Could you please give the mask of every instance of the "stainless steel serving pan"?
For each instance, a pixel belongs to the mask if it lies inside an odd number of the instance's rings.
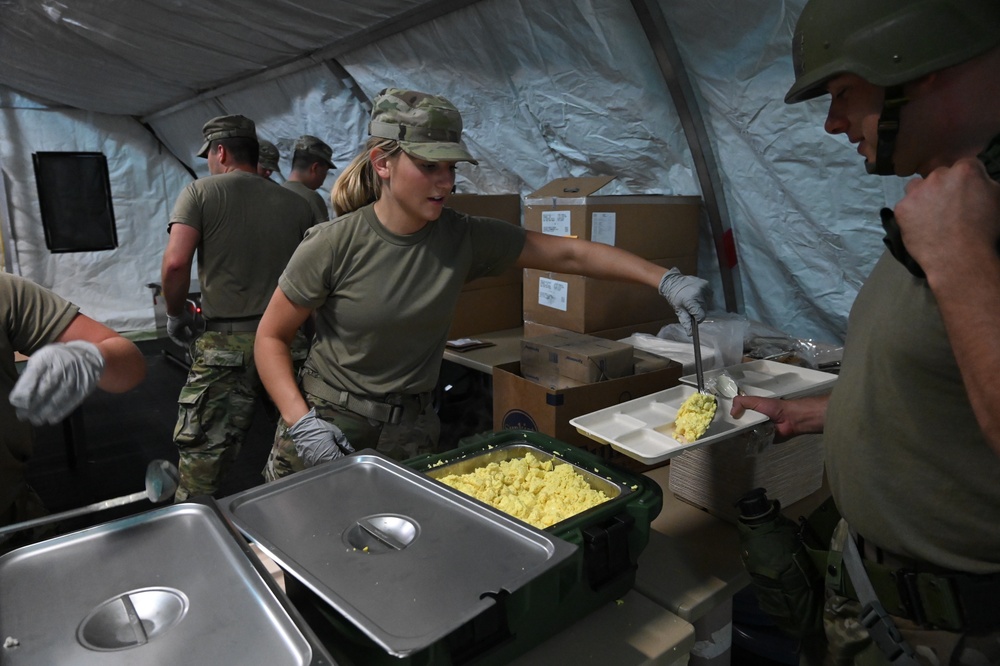
[[[495,597],[517,590],[574,555],[577,547],[499,512],[369,449],[224,499],[220,503],[235,525],[280,565],[388,653],[402,658],[429,646],[496,604]]]
[[[21,548],[0,557],[0,635],[7,643],[0,650],[0,662],[6,666],[54,664],[107,666],[145,664],[271,664],[315,666],[335,664],[239,534],[227,523],[212,501],[171,505]]]

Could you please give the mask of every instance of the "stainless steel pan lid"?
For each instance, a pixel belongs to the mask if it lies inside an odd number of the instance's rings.
[[[309,630],[298,624],[299,619],[261,567],[254,565],[249,551],[212,505],[184,502],[14,550],[0,558],[0,632],[8,646],[0,648],[0,663],[12,666],[23,664],[62,664],[106,666],[144,664],[260,664],[318,665],[334,663]]]
[[[369,449],[224,499],[219,503],[240,529],[290,574],[296,577],[390,654],[402,657],[429,646],[495,604],[490,593],[513,592],[572,555],[577,547],[485,506]]]

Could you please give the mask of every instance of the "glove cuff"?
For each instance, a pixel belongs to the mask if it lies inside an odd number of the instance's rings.
[[[300,432],[307,422],[314,420],[318,418],[316,412],[315,407],[312,407],[308,412],[298,419],[295,423],[288,427],[287,433],[294,438],[297,433]]]

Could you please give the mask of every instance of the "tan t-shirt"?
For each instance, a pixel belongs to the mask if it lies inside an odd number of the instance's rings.
[[[234,171],[197,180],[185,187],[174,206],[170,223],[188,224],[202,234],[197,252],[203,312],[208,319],[260,316],[274,293],[278,278],[298,244],[313,221],[312,210],[301,197],[253,173]]]
[[[305,199],[309,204],[312,209],[315,223],[320,223],[330,219],[329,210],[325,200],[317,191],[308,187],[301,182],[288,180],[284,182],[282,186],[294,192]]]
[[[828,476],[837,505],[850,524],[869,541],[889,551],[943,567],[974,573],[1000,573],[1000,459],[987,443],[973,413],[933,295],[924,280],[915,278],[888,253],[882,256],[857,297],[850,316],[847,343],[840,376],[828,406],[824,438]]]
[[[77,315],[78,307],[28,280],[5,273],[0,273],[0,397],[0,493],[0,516],[4,515],[26,483],[24,467],[32,452],[33,432],[30,424],[19,420],[13,407],[9,402],[8,397],[19,375],[14,361],[15,351],[29,356],[40,348],[57,340]]]
[[[440,217],[415,234],[402,236],[389,232],[378,220],[372,205],[312,228],[294,255],[278,284],[289,300],[316,311],[316,339],[305,363],[334,387],[378,398],[390,393],[417,393],[430,391],[436,384],[448,331],[463,283],[477,277],[500,274],[515,263],[525,243],[525,230],[501,220],[468,216],[446,208]]]

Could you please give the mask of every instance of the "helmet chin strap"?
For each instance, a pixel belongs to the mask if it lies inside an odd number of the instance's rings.
[[[895,166],[893,160],[899,126],[899,120],[901,109],[909,100],[904,96],[902,86],[896,85],[885,88],[885,99],[878,125],[875,163],[866,162],[866,169],[870,174],[881,175],[895,175]]]

